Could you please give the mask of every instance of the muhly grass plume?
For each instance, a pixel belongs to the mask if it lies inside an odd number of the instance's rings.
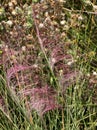
[[[24,65],[20,64],[15,58],[16,62],[13,63],[15,64],[11,64],[10,59],[11,61],[10,57],[13,55],[6,55],[8,59],[9,60],[3,61],[7,63],[6,73],[6,77],[8,85],[8,87],[10,87],[15,91],[17,96],[21,98],[18,99],[26,98],[27,99],[26,102],[27,106],[29,106],[27,109],[29,108],[31,112],[31,110],[36,110],[40,116],[41,115],[42,115],[48,111],[53,110],[57,108],[61,108],[61,105],[58,104],[57,97],[57,92],[55,92],[54,88],[48,85],[45,86],[39,83],[40,81],[40,80],[36,78],[40,78],[38,73],[37,75],[37,73],[38,66],[34,64],[32,66]],[[53,56],[49,59],[52,59],[52,57],[56,59],[56,62],[53,63],[53,69],[55,73],[62,88],[61,87],[61,91],[65,92],[66,88],[72,83],[74,83],[74,77],[75,79],[78,73],[73,71],[70,71],[70,69],[68,65],[62,62],[62,64],[60,61],[64,60],[65,56],[66,56],[67,59],[71,57],[70,56],[62,54],[58,56],[57,51],[54,50],[56,53],[52,55]],[[61,74],[57,74],[59,73],[60,70],[61,72]],[[52,68],[51,62],[50,65]],[[34,77],[33,78],[33,73],[34,73]],[[6,54],[8,52],[7,50]],[[35,71],[37,72],[35,73],[34,71]],[[29,78],[31,78],[32,76],[32,79]],[[37,87],[32,87],[35,86]],[[54,53],[53,51],[52,53]],[[10,54],[9,52],[8,54]],[[9,69],[8,67],[9,65]],[[60,58],[61,57],[63,58]],[[5,66],[6,68],[6,65]],[[34,80],[36,81],[33,81]]]
[[[49,86],[45,86],[41,88],[36,88],[28,89],[28,88],[21,90],[18,94],[21,98],[21,95],[23,95],[27,97],[27,96],[31,98],[30,99],[28,102],[28,104],[31,111],[33,109],[37,111],[39,115],[42,115],[48,111],[51,110],[61,107],[58,105],[58,103],[56,99],[57,93]]]
[[[25,105],[29,106],[29,111],[31,111],[33,109],[37,111],[39,115],[43,115],[45,113],[50,110],[52,110],[56,108],[59,108],[60,106],[57,101],[56,98],[57,94],[53,88],[48,86],[41,86],[40,81],[40,80],[36,78],[40,78],[37,73],[38,66],[34,64],[31,66],[25,65],[21,65],[23,64],[18,63],[19,59],[18,60],[16,59],[11,59],[12,54],[7,52],[9,52],[10,51],[7,51],[11,49],[7,48],[8,49],[5,53],[9,53],[8,54],[4,55],[4,59],[8,59],[3,61],[4,62],[5,62],[4,68],[6,72],[6,76],[8,87],[9,87],[15,92],[18,97],[21,97],[18,99],[22,100],[26,98],[27,98]],[[36,86],[34,89],[33,86]],[[15,57],[15,53],[13,56]],[[33,74],[34,72],[34,76],[33,78]],[[13,64],[10,63],[14,62],[13,63]],[[32,77],[33,79],[30,78]],[[15,60],[15,62],[13,61]],[[31,81],[32,80],[34,81]],[[27,108],[28,110],[28,107]]]
[[[59,46],[60,47],[56,46],[52,51],[51,53],[50,60],[50,65],[52,68],[53,70],[54,65],[59,62],[65,59],[70,57],[71,58],[68,54],[67,56],[64,51],[62,51],[63,48]]]
[[[97,125],[96,124],[97,88],[97,73],[95,67],[97,62],[92,60],[96,60],[96,37],[93,40],[94,34],[97,30],[95,30],[96,25],[95,16],[94,14],[89,15],[88,7],[81,3],[80,2],[80,6],[77,6],[77,2],[66,0],[66,2],[61,1],[56,2],[52,2],[49,0],[43,1],[30,4],[30,2],[23,2],[18,1],[18,4],[14,4],[15,1],[9,2],[5,2],[1,3],[1,9],[4,4],[5,15],[3,20],[1,17],[0,33],[1,31],[0,40],[0,46],[3,49],[0,53],[0,71],[2,76],[0,78],[0,115],[1,120],[0,124],[0,128],[5,129],[13,130],[24,129],[30,129],[39,130],[43,129],[47,130],[58,129],[64,130],[65,129],[96,129]],[[63,7],[58,3],[63,2]],[[93,11],[89,4],[90,10]],[[94,65],[90,65],[91,61]],[[11,125],[13,124],[15,128]]]
[[[37,66],[32,65],[34,66],[27,66],[19,65],[15,65],[13,66],[9,69],[7,71],[7,75],[8,85],[10,81],[10,79],[14,76],[12,75],[16,75],[18,72],[28,70],[32,68],[33,69],[35,69]],[[23,78],[25,79],[24,76]]]
[[[7,42],[5,38],[5,43],[4,52],[2,55],[2,61],[4,69],[6,73],[6,78],[8,87],[12,89],[22,102],[23,98],[24,99],[25,105],[26,108],[27,106],[28,111],[36,110],[40,116],[44,114],[48,111],[53,110],[59,108],[61,108],[61,104],[58,103],[57,99],[58,93],[56,90],[56,86],[53,85],[55,84],[50,84],[50,77],[48,77],[48,74],[52,76],[53,80],[56,79],[58,79],[54,81],[59,83],[56,84],[60,85],[57,87],[60,87],[61,93],[65,93],[66,88],[75,83],[76,79],[76,78],[79,74],[79,71],[75,70],[75,68],[67,64],[68,62],[73,60],[73,57],[69,54],[68,54],[66,49],[64,47],[64,43],[61,39],[59,32],[55,31],[56,27],[53,26],[50,19],[46,20],[44,25],[43,28],[39,28],[39,23],[43,23],[43,19],[37,19],[40,18],[36,15],[40,15],[40,11],[41,7],[39,3],[38,7],[37,9],[35,5],[33,8],[33,12],[34,26],[37,29],[33,31],[37,37],[38,38],[35,37],[33,48],[28,49],[25,43],[26,48],[22,49],[23,40],[21,43],[21,39],[23,39],[24,35],[20,34],[20,30],[16,30],[17,32],[17,38],[13,37],[15,44],[11,41],[10,40],[12,37],[7,37]],[[44,68],[48,68],[46,73]],[[45,8],[41,11],[45,12]],[[41,58],[39,55],[42,53]],[[17,39],[18,45],[16,42]]]

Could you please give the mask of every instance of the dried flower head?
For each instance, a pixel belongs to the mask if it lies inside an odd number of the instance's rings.
[[[9,19],[6,23],[11,27],[13,24],[14,23],[10,20]]]

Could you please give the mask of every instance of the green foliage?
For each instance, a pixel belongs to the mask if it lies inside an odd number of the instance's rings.
[[[5,19],[6,15],[5,17],[5,11],[3,7],[0,7],[0,22]]]

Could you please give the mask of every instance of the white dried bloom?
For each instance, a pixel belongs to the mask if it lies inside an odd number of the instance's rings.
[[[74,90],[78,90],[78,86],[74,86]]]
[[[86,0],[85,3],[86,4],[92,5],[90,4],[92,4],[90,0]]]
[[[22,51],[26,51],[26,46],[22,46]]]
[[[49,15],[48,12],[45,12],[44,16],[45,15],[47,17]]]
[[[10,20],[9,19],[6,23],[10,26],[14,25],[12,24],[14,23]]]
[[[59,2],[64,2],[64,0],[59,0]]]
[[[16,15],[17,14],[15,10],[13,10],[12,13],[12,15]]]
[[[38,68],[38,65],[36,64],[33,65],[34,68]]]
[[[68,65],[72,65],[73,62],[71,61],[66,64]]]
[[[39,17],[38,13],[36,16],[37,20]]]
[[[60,76],[64,75],[63,74],[63,70],[62,69],[60,70],[59,71]]]
[[[87,76],[90,77],[90,73],[87,73]]]
[[[16,6],[17,4],[17,0],[12,0],[12,4],[13,2]]]
[[[30,9],[28,12],[28,15],[31,15],[32,13],[32,11]]]
[[[93,5],[93,8],[96,12],[97,8],[97,5]]]
[[[5,48],[5,52],[9,51],[8,50],[8,45],[6,45]]]
[[[79,22],[81,20],[82,22],[83,18],[81,15],[78,17]]]
[[[56,59],[54,58],[52,58],[52,63],[55,63],[56,61]]]
[[[60,29],[58,28],[54,29],[58,32],[60,32]]]
[[[42,24],[41,22],[39,25],[39,28],[43,28],[44,26],[43,22]]]
[[[67,64],[67,65],[71,65],[77,61],[75,60],[71,60],[73,61],[69,61]]]
[[[94,71],[93,74],[95,76],[97,76],[97,72]]]
[[[66,21],[64,20],[60,21],[61,26],[62,25],[65,25]]]
[[[9,7],[13,7],[13,3],[11,2],[8,3]]]
[[[79,57],[80,56],[75,57],[78,59]]]

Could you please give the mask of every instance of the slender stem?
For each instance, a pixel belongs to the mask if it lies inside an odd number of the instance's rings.
[[[36,31],[38,39],[40,46],[45,58],[47,63],[52,76],[55,83],[58,88],[59,85],[53,71],[51,67],[46,54],[43,46],[43,42],[40,36],[38,27],[36,22],[34,10],[33,11],[33,16],[36,29]]]

